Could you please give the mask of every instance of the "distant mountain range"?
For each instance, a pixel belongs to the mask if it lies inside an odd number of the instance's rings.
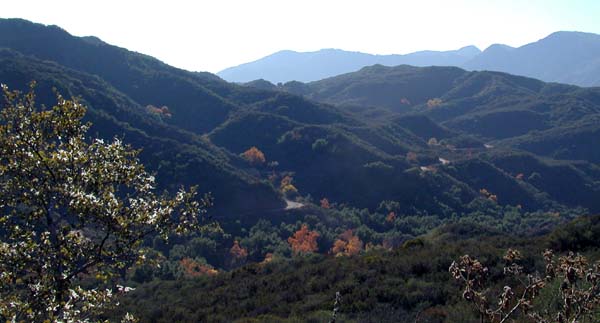
[[[572,84],[582,86],[600,86],[600,35],[580,32],[556,32],[541,40],[517,48],[513,48],[505,45],[493,45],[462,66],[469,70],[491,70],[532,77],[546,81]]]
[[[447,51],[421,51],[404,55],[376,55],[357,52],[352,52],[335,49],[325,49],[314,52],[299,52],[284,50],[255,61],[226,69],[216,74],[229,82],[247,82],[258,79],[264,79],[274,83],[285,82],[294,80],[304,82],[314,81],[341,74],[356,71],[363,67],[378,64],[389,66],[403,65],[426,66],[434,65],[445,66],[462,66],[482,52],[476,46],[469,46],[457,50]]]
[[[376,55],[332,49],[326,49],[314,52],[305,52],[281,51],[256,61],[225,69],[217,74],[225,80],[233,82],[247,82],[261,78],[274,83],[293,81],[310,82],[345,73],[356,71],[363,67],[378,64],[389,66],[405,65],[422,66],[455,66],[470,70],[482,70],[497,71],[536,78],[544,81],[564,83],[582,86],[600,86],[600,35],[580,32],[556,32],[541,40],[516,48],[505,45],[497,44],[491,46],[482,52],[474,46],[469,46],[453,51],[422,51],[404,55]]]

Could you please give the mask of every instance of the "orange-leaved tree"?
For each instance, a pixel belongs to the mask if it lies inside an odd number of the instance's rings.
[[[255,165],[260,165],[265,163],[266,159],[264,153],[257,148],[257,147],[253,146],[240,155],[250,163],[250,164]]]
[[[288,242],[291,246],[292,250],[295,254],[302,253],[309,253],[317,251],[318,247],[317,240],[319,236],[320,236],[318,232],[309,230],[307,225],[303,224],[300,230],[296,231],[293,236],[288,238]]]
[[[363,243],[358,236],[354,235],[352,230],[350,229],[342,233],[339,237],[334,243],[334,245],[331,251],[337,256],[345,255],[349,256],[358,254],[363,248]]]
[[[190,258],[184,258],[180,261],[180,265],[183,270],[184,275],[189,278],[193,277],[206,276],[206,275],[211,276],[218,274],[218,271],[213,268],[209,265],[203,264],[194,260]]]

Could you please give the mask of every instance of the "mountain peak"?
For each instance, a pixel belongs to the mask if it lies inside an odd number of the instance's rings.
[[[481,53],[481,50],[477,47],[473,45],[469,45],[461,48],[456,51],[456,53],[460,55],[473,57]]]
[[[552,33],[546,37],[545,38],[566,37],[578,36],[581,37],[581,36],[586,37],[600,37],[600,35],[593,33],[577,31],[557,31]]]
[[[541,40],[515,48],[506,45],[498,44],[491,45],[483,53],[466,63],[464,67],[471,70],[483,70],[498,71],[535,78],[549,82],[555,82],[571,84],[582,86],[600,86],[600,80],[597,76],[600,72],[600,35],[590,33],[571,31],[560,31],[551,34]]]
[[[577,31],[559,31],[553,33],[535,43],[555,43],[559,46],[567,46],[571,44],[576,43],[584,42],[589,43],[600,42],[600,35],[592,33],[581,32]]]
[[[468,51],[477,52],[481,52],[481,50],[476,46],[472,45],[468,45],[468,46],[461,47],[458,51]]]
[[[515,49],[515,48],[504,44],[500,44],[496,43],[491,45],[484,50],[484,52],[490,52],[507,51],[511,51]]]

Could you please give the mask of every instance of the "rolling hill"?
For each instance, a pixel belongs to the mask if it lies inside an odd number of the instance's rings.
[[[409,66],[388,67],[375,65],[359,71],[305,84],[292,83],[281,86],[280,90],[301,94],[308,98],[345,107],[350,111],[367,117],[358,107],[374,107],[388,112],[382,114],[388,118],[390,113],[424,116],[452,130],[472,135],[483,141],[496,141],[501,145],[510,146],[554,158],[565,159],[578,159],[598,163],[597,151],[590,146],[599,141],[598,133],[599,129],[597,120],[600,116],[600,90],[596,88],[587,88],[544,82],[533,79],[497,72],[470,72],[453,67],[429,67],[421,68]]]

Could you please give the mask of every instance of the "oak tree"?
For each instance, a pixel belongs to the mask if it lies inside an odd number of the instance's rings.
[[[264,153],[261,151],[256,147],[252,147],[242,153],[242,157],[247,160],[250,164],[255,165],[261,165],[265,163],[266,159]]]
[[[184,233],[202,228],[205,211],[211,201],[207,198],[197,198],[196,188],[181,189],[173,196],[155,193],[155,177],[147,172],[137,158],[139,152],[117,139],[107,142],[100,139],[90,140],[85,136],[90,125],[82,123],[86,108],[75,100],[67,100],[57,94],[57,105],[49,109],[36,107],[33,82],[30,91],[24,95],[3,85],[4,102],[0,115],[0,321],[46,321],[81,322],[93,317],[111,304],[113,279],[144,258],[144,251],[141,247],[142,240],[150,235],[159,235],[166,238],[171,233]],[[97,279],[104,284],[102,288],[83,287],[82,279]]]
[[[334,255],[339,256],[345,255],[348,256],[359,254],[363,247],[363,243],[358,236],[354,235],[353,231],[349,229],[340,234],[339,238],[335,241],[331,251]]]
[[[309,253],[317,251],[318,247],[317,240],[319,236],[320,236],[318,232],[309,230],[307,225],[305,223],[301,228],[301,229],[294,233],[294,235],[288,238],[288,242],[291,246],[292,250],[295,254],[302,253]]]

